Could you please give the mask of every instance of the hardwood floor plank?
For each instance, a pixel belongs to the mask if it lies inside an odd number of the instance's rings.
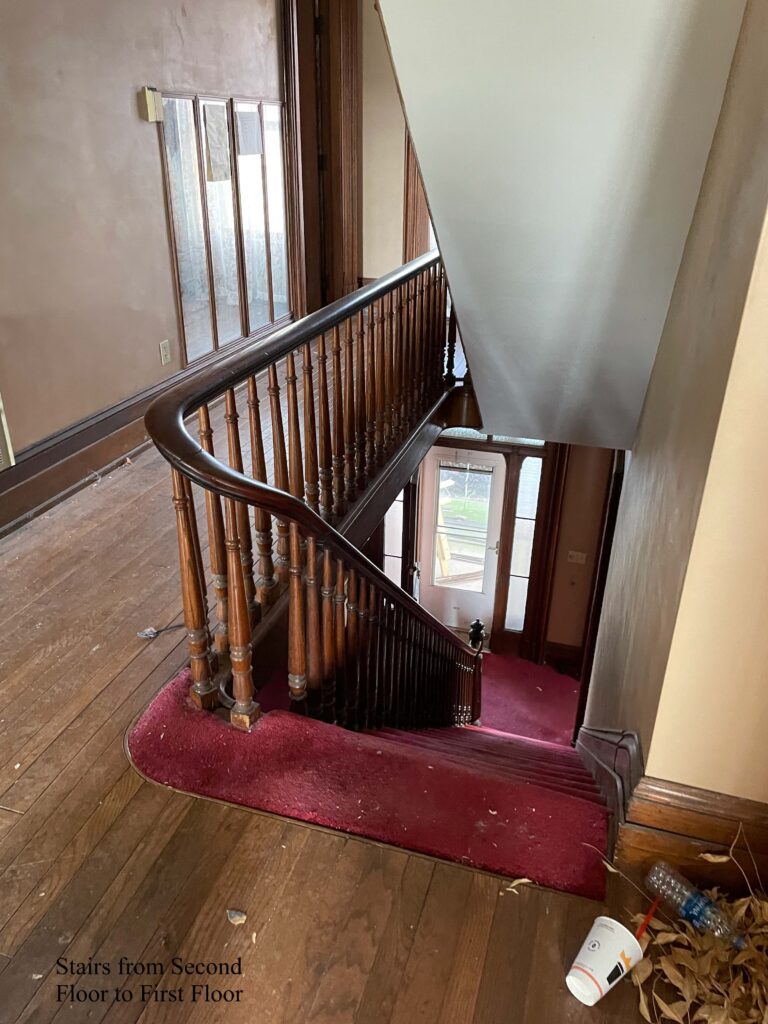
[[[439,1021],[440,1011],[447,987],[463,919],[472,887],[472,874],[441,863],[435,868],[391,1019],[392,1024],[411,1024],[415,1021],[426,1024]]]
[[[425,858],[410,856],[403,875],[401,885],[394,895],[394,902],[377,950],[371,970],[367,978],[361,1001],[354,1017],[355,1024],[384,1024],[390,1020],[407,962],[410,955],[419,922],[435,868],[435,863]]]
[[[145,835],[95,907],[82,927],[67,946],[58,952],[68,960],[86,962],[106,939],[117,920],[137,894],[137,890],[144,884],[156,861],[194,804],[194,800],[169,793],[167,802],[155,819],[147,818]],[[60,1008],[56,998],[58,986],[62,979],[52,966],[37,991],[18,1018],[18,1024],[48,1024]]]
[[[465,1024],[472,1021],[478,996],[498,895],[501,888],[498,877],[474,873],[449,975],[448,982],[439,1017],[441,1024]]]
[[[13,955],[11,963],[2,975],[3,999],[0,1008],[0,1024],[9,1024],[15,1020],[35,993],[60,954],[61,948],[68,943],[87,919],[94,906],[105,892],[142,838],[146,828],[146,816],[154,817],[167,800],[167,794],[158,787],[143,782],[124,813],[114,823],[67,884],[57,900],[50,905],[42,918]]]

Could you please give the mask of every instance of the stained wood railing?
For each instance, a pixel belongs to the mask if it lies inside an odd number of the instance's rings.
[[[191,698],[203,710],[225,704],[232,724],[247,730],[259,715],[251,649],[254,631],[283,591],[288,593],[287,680],[292,707],[350,728],[411,727],[469,723],[480,714],[480,656],[394,584],[336,528],[343,516],[420,424],[427,422],[454,383],[453,359],[455,331],[446,329],[447,284],[440,259],[433,252],[171,387],[152,406],[146,416],[147,431],[172,468],[184,615],[190,654]],[[208,541],[202,540],[197,516],[204,512]]]

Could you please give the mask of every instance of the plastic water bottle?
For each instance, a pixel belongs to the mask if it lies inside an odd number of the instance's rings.
[[[729,919],[711,899],[691,885],[686,879],[664,862],[658,862],[651,869],[646,878],[646,887],[655,895],[659,897],[684,920],[690,923],[701,932],[708,932],[742,950],[746,944],[744,937],[735,932]]]

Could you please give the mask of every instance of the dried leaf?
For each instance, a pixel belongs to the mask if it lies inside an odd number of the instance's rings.
[[[639,994],[639,1011],[644,1020],[652,1024],[653,1024],[652,1018],[649,1011],[647,997],[645,991],[640,987]]]
[[[676,1024],[685,1024],[685,1019],[684,1015],[687,1009],[685,1002],[677,1002],[670,1006],[655,992],[654,997],[661,1013],[662,1017],[676,1022]]]
[[[683,975],[668,956],[662,956],[659,962],[661,969],[669,982],[682,994],[684,983]]]
[[[631,974],[633,983],[639,986],[645,982],[651,974],[653,970],[653,962],[647,959],[643,959],[632,969]]]
[[[684,943],[688,942],[687,936],[680,932],[673,932],[667,931],[665,932],[661,932],[654,936],[654,941],[659,944],[679,942]]]

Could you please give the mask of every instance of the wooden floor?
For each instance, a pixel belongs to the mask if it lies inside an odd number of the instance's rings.
[[[593,1010],[584,1009],[565,992],[562,975],[600,905],[525,886],[515,896],[501,878],[284,820],[177,794],[143,781],[128,764],[123,749],[124,730],[185,660],[180,631],[168,632],[149,642],[136,638],[138,629],[180,622],[175,536],[166,466],[149,451],[0,542],[0,871],[0,1022],[137,1021],[318,1022],[496,1024],[637,1020],[633,988],[627,982]],[[239,976],[172,975],[174,957],[185,963],[242,963]],[[110,974],[66,975],[68,962],[108,966]],[[72,1004],[66,987],[72,984],[96,1001]],[[615,890],[609,905],[619,913],[630,903],[625,892]],[[245,913],[244,925],[229,923],[227,909]],[[144,965],[145,974],[119,972],[124,965]],[[212,1001],[226,991],[237,1002]]]

